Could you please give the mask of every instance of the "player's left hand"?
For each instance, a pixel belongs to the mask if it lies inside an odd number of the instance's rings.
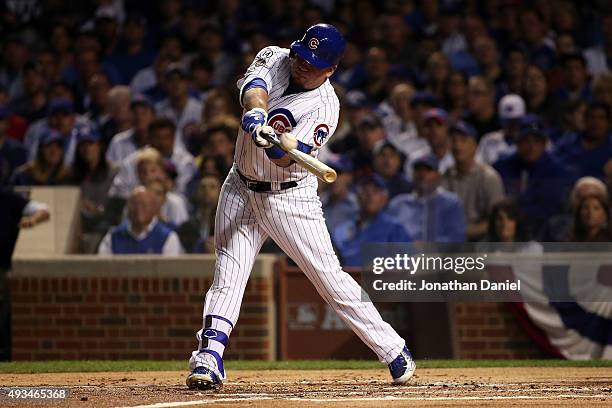
[[[255,137],[255,132],[258,126],[264,126],[267,121],[267,113],[264,109],[258,108],[253,108],[243,114],[241,121],[241,128],[247,133],[248,133],[253,137]]]

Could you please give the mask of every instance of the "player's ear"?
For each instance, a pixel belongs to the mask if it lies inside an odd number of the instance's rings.
[[[333,66],[326,69],[326,78],[328,78],[332,76],[336,69],[337,69],[338,65],[337,64]]]

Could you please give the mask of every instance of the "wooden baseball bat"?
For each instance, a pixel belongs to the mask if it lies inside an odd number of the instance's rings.
[[[263,130],[260,133],[261,136],[275,145],[286,151],[290,158],[326,183],[331,183],[335,182],[337,175],[336,171],[324,163],[312,156],[296,149],[285,149],[274,132],[270,133]]]

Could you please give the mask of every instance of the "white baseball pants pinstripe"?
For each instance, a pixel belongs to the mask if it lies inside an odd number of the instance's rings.
[[[335,254],[324,219],[320,201],[316,191],[316,180],[302,181],[298,187],[275,193],[259,193],[248,190],[233,169],[222,187],[215,222],[215,244],[217,258],[213,283],[206,296],[203,314],[221,316],[236,324],[245,288],[256,256],[267,237],[271,237],[284,252],[292,258],[313,284],[323,298],[376,354],[381,362],[389,363],[395,359],[403,349],[405,342],[389,324],[384,321],[372,303],[362,301],[362,289],[349,274],[343,271]],[[193,355],[192,360],[197,356],[197,350]],[[197,335],[200,340],[202,329]]]

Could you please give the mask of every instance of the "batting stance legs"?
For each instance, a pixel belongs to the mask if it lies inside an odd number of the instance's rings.
[[[230,333],[238,319],[240,306],[249,275],[256,256],[268,235],[292,258],[313,284],[318,292],[352,329],[376,354],[381,362],[392,363],[404,348],[405,342],[389,324],[384,321],[372,303],[361,301],[362,289],[341,267],[332,247],[317,194],[315,180],[302,182],[299,186],[282,192],[272,193],[259,193],[248,190],[236,173],[232,170],[222,189],[215,224],[215,242],[217,258],[213,283],[206,296],[204,308],[204,327],[197,334],[199,349],[193,352],[190,361],[190,370],[216,363],[221,382],[225,376],[222,358]]]

